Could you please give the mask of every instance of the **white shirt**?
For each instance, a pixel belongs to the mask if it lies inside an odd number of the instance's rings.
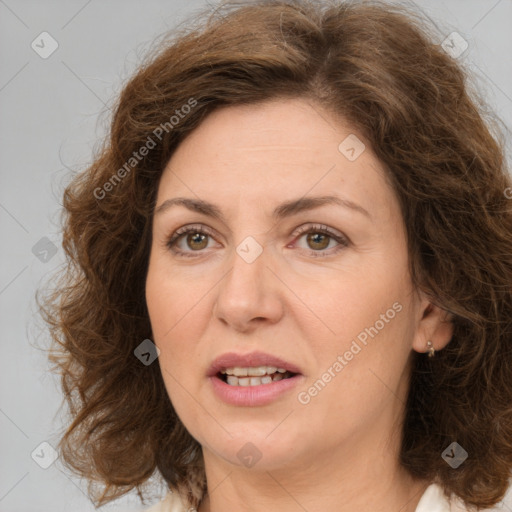
[[[432,484],[426,489],[419,502],[415,512],[463,512],[467,511],[460,504],[455,502],[451,503],[445,498],[442,488],[436,484]],[[148,512],[195,512],[195,510],[186,506],[180,499],[178,493],[168,493],[165,499],[145,511]]]

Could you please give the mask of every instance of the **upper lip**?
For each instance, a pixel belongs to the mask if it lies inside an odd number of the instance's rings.
[[[208,372],[208,376],[214,376],[219,372],[228,368],[238,367],[247,368],[245,367],[273,366],[279,368],[283,368],[292,373],[301,373],[300,369],[295,365],[275,356],[261,352],[253,352],[245,354],[239,354],[231,352],[229,353],[225,353],[217,357],[210,366]]]

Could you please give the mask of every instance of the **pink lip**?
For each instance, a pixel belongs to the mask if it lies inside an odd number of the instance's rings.
[[[262,406],[270,403],[297,385],[304,379],[298,367],[279,358],[260,352],[253,352],[245,355],[230,353],[224,354],[215,359],[208,372],[208,376],[214,392],[216,396],[226,403],[237,406]],[[243,367],[254,367],[263,365],[283,368],[290,372],[298,374],[289,378],[267,384],[263,384],[256,386],[232,386],[226,383],[217,376],[218,372],[227,368],[238,366]]]

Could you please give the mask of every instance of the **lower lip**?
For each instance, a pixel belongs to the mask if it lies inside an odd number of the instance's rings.
[[[216,396],[226,403],[237,406],[259,406],[266,405],[273,402],[296,386],[304,376],[298,374],[292,377],[267,384],[263,384],[254,386],[233,386],[226,383],[216,376],[209,377]]]

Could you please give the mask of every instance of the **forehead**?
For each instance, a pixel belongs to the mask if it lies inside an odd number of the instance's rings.
[[[170,198],[184,195],[217,202],[226,205],[274,205],[290,198],[337,193],[367,209],[387,217],[396,200],[385,178],[384,168],[363,138],[317,105],[302,99],[271,100],[255,105],[232,106],[219,109],[210,114],[177,148],[164,170],[160,183],[157,203]]]

